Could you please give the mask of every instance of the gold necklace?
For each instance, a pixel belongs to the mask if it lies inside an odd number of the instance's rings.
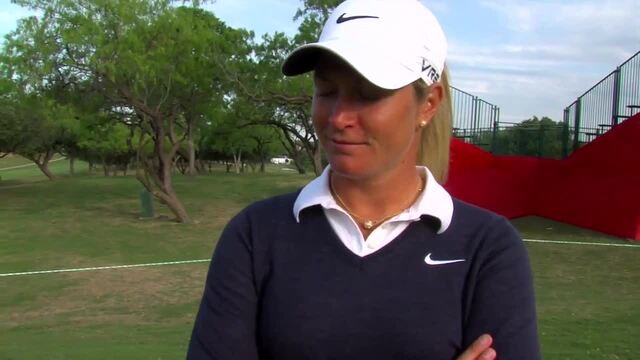
[[[403,209],[390,215],[386,215],[382,218],[378,220],[366,219],[358,215],[351,210],[341,198],[335,189],[333,182],[333,176],[330,175],[330,190],[331,194],[335,196],[336,200],[338,200],[338,204],[342,207],[354,218],[360,221],[361,225],[367,230],[371,230],[373,228],[404,211],[406,209]],[[420,179],[416,195],[412,200],[412,204],[423,189],[423,182],[421,177]]]

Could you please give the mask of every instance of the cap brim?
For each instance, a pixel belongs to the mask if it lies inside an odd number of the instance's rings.
[[[397,89],[409,84],[418,79],[414,72],[385,56],[379,56],[382,52],[378,50],[372,50],[372,45],[360,46],[352,42],[336,41],[325,41],[300,46],[290,53],[283,63],[282,68],[282,73],[287,76],[293,76],[312,71],[316,68],[322,55],[328,53],[334,55],[343,60],[374,85],[386,89]],[[369,56],[370,52],[376,54]]]

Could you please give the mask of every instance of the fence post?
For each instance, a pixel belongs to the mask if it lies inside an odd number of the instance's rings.
[[[498,110],[497,106],[493,105],[492,108],[493,125],[492,134],[491,146],[490,149],[491,153],[495,154],[496,152],[496,148],[497,134],[499,126],[499,121],[497,116],[498,112]]]
[[[574,129],[574,134],[573,151],[575,151],[579,148],[580,144],[580,139],[579,141],[580,134],[581,102],[581,98],[578,98],[576,102],[575,116]]]
[[[612,118],[611,125],[613,126],[618,124],[619,109],[620,95],[620,87],[621,83],[620,79],[621,75],[621,70],[619,65],[614,72],[613,96],[612,113]]]
[[[473,115],[472,120],[473,118],[473,123],[472,130],[474,134],[477,133],[478,123],[479,121],[478,116],[479,118],[478,102],[478,98],[477,96],[473,96],[473,101],[472,99],[473,107]]]
[[[563,121],[562,138],[562,158],[566,158],[568,155],[569,130],[569,120],[570,122],[569,115],[570,111],[568,106],[568,108],[565,108],[564,113]]]

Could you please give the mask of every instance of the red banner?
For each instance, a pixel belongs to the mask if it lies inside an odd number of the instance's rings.
[[[460,199],[488,209],[510,218],[525,216],[539,216],[625,238],[640,240],[640,113],[618,125],[563,160],[540,159],[531,157],[495,156],[473,145],[454,139],[451,145],[451,157],[449,179],[445,186],[450,193]]]

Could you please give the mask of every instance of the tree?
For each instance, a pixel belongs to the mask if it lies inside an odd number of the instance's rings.
[[[295,37],[295,43],[299,45],[316,41],[319,37],[323,26],[334,8],[338,6],[343,0],[303,0],[303,7],[298,9],[294,17],[294,20],[303,19],[298,29],[298,32]]]
[[[0,99],[0,158],[10,153],[16,153],[34,162],[46,177],[52,181],[55,177],[49,169],[49,162],[60,149],[62,140],[68,124],[67,120],[73,115],[69,108],[59,104],[45,93],[33,91],[28,92],[24,85],[12,80],[4,71],[0,81],[2,92]]]
[[[242,98],[232,97],[226,103],[225,107],[216,112],[217,122],[211,122],[206,135],[206,140],[204,146],[211,152],[217,154],[225,159],[232,159],[235,172],[239,174],[242,170],[245,157],[254,150],[255,144],[251,137],[252,128],[248,126],[252,122],[250,118],[257,113],[256,110],[247,105]]]
[[[499,128],[495,133],[488,131],[478,135],[479,139],[478,142],[485,144],[499,154],[503,154],[557,158],[561,158],[562,156],[564,129],[562,123],[557,123],[547,117],[538,118],[537,115],[520,123],[504,128]]]
[[[136,154],[132,145],[136,138],[140,136],[140,131],[133,127],[130,127],[121,122],[116,122],[110,119],[114,114],[99,113],[88,115],[82,119],[82,126],[78,134],[77,151],[77,156],[81,159],[88,162],[91,168],[97,164],[102,164],[104,175],[107,176],[111,173],[116,173],[117,169],[123,170],[125,174],[129,166],[135,158]],[[151,149],[147,148],[145,153],[149,153]]]
[[[279,152],[279,150],[283,148],[279,141],[279,135],[278,130],[272,127],[258,125],[260,126],[252,126],[250,129],[249,136],[254,143],[253,151],[252,154],[255,159],[260,165],[259,171],[263,173],[265,172],[266,164],[270,156],[271,156]]]
[[[19,133],[18,125],[15,120],[14,114],[17,110],[18,104],[15,95],[15,83],[4,77],[0,77],[0,159],[15,152],[18,144],[18,139],[15,135]]]
[[[63,79],[68,84],[90,83],[91,89],[109,100],[111,108],[128,108],[135,114],[128,125],[138,127],[141,132],[138,149],[151,142],[153,149],[151,157],[138,157],[145,172],[137,177],[146,188],[172,211],[180,222],[190,222],[189,216],[173,188],[172,175],[173,162],[185,139],[191,138],[193,125],[199,118],[200,104],[211,100],[212,96],[222,96],[220,86],[209,86],[206,81],[214,82],[218,64],[244,52],[238,49],[247,43],[244,39],[249,34],[228,28],[212,14],[194,7],[174,7],[169,0],[125,0],[116,2],[103,0],[55,0],[51,1],[29,0],[16,0],[16,3],[40,10],[43,14],[40,19],[32,18],[21,23],[19,29],[11,35],[8,43],[12,55],[29,64],[26,77],[44,86],[54,77]]]
[[[240,72],[227,68],[227,77],[236,84],[237,94],[248,98],[257,105],[271,109],[273,116],[261,120],[260,124],[270,125],[278,129],[282,134],[282,144],[289,150],[289,154],[295,161],[299,172],[304,173],[303,161],[300,156],[300,150],[304,151],[313,165],[314,172],[318,175],[322,172],[323,166],[320,145],[312,125],[310,112],[312,99],[312,79],[307,75],[287,79],[281,73],[280,68],[287,55],[299,45],[318,40],[323,25],[334,7],[339,4],[340,0],[303,0],[303,7],[296,12],[294,19],[302,19],[298,32],[292,39],[281,32],[263,36],[261,42],[255,45],[254,56],[248,58]]]
[[[293,41],[280,32],[273,35],[265,35],[260,44],[255,44],[255,53],[236,71],[227,69],[226,73],[228,77],[236,86],[238,96],[246,98],[246,103],[252,103],[255,108],[262,108],[264,113],[270,112],[270,116],[261,118],[255,125],[269,125],[279,129],[290,142],[299,142],[313,163],[315,172],[319,174],[322,170],[320,147],[312,125],[310,112],[312,96],[311,97],[312,81],[308,75],[292,78],[286,78],[281,74],[280,67],[285,57],[294,47]]]

